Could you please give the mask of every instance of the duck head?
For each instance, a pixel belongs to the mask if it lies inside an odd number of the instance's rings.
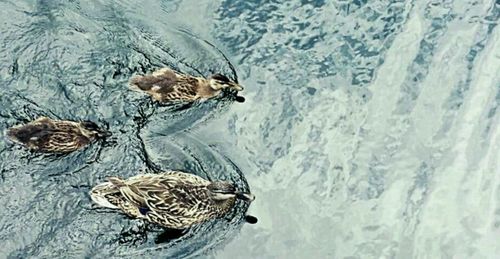
[[[215,90],[228,89],[233,89],[237,91],[242,91],[244,88],[240,85],[239,84],[232,81],[230,79],[223,75],[219,74],[213,74],[213,75],[209,77],[209,84],[211,88]]]
[[[223,201],[228,199],[235,198],[250,202],[254,200],[256,198],[253,194],[241,192],[237,191],[235,187],[231,184],[227,182],[222,182],[218,181],[220,182],[212,182],[209,186],[208,184],[208,189],[212,198],[217,201]]]
[[[87,136],[87,137],[98,138],[103,138],[107,137],[111,135],[110,133],[100,128],[96,123],[89,121],[84,121],[80,122],[80,128],[83,134]]]

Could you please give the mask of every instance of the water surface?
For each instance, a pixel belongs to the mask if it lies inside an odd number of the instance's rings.
[[[0,144],[0,236],[2,257],[115,257],[316,258],[495,258],[500,256],[500,138],[498,104],[500,100],[500,2],[493,0],[418,0],[342,1],[204,0],[144,1],[139,5],[134,1],[5,1],[0,1],[1,32],[0,54],[0,128],[3,133],[6,128],[42,115],[66,119],[90,119],[108,127],[114,133],[111,140],[64,157],[36,156],[3,140]],[[151,165],[188,170],[207,178],[231,180],[257,196],[247,212],[260,218],[256,225],[242,224],[246,206],[241,204],[226,218],[201,225],[179,240],[157,244],[158,230],[142,231],[143,225],[120,214],[92,209],[87,190],[110,175],[131,176]],[[220,71],[239,80],[245,87],[246,103],[235,103],[228,97],[176,111],[150,102],[148,98],[126,88],[129,78],[167,65],[198,76]]]

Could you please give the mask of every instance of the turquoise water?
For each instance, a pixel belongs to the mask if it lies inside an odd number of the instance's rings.
[[[208,257],[219,258],[496,258],[500,256],[500,138],[498,104],[500,100],[500,3],[496,0],[384,1],[228,0],[118,1],[5,1],[0,1],[0,84],[0,138],[5,139],[5,128],[43,116],[73,120],[90,119],[111,130],[112,138],[67,156],[38,156],[6,141],[0,141],[0,258]],[[160,230],[121,214],[93,207],[87,193],[91,187],[112,175],[127,177],[149,168],[187,170],[207,178],[229,180],[257,195],[250,207],[240,203],[227,217],[195,227],[179,240],[163,241]],[[177,109],[157,105],[145,96],[126,88],[129,77],[166,66],[199,76],[218,71],[238,79],[244,87],[245,103],[236,103],[227,97]],[[244,214],[255,215],[260,221],[255,225],[244,224]]]

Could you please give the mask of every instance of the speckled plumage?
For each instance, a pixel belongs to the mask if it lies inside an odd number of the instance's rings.
[[[149,75],[137,76],[133,77],[130,81],[131,88],[145,92],[151,95],[153,99],[163,103],[170,102],[181,101],[190,102],[202,99],[208,99],[217,96],[225,88],[235,89],[237,91],[241,91],[243,88],[238,84],[229,80],[228,78],[222,75],[215,74],[208,78],[195,77],[177,72],[168,68],[163,68]]]
[[[102,183],[93,188],[90,193],[93,200],[99,205],[110,208],[119,209],[131,217],[143,219],[162,226],[174,229],[183,229],[206,220],[223,216],[234,206],[236,197],[233,196],[223,200],[218,200],[214,199],[210,190],[209,186],[212,182],[192,174],[176,171],[157,174],[145,174],[137,175],[125,180],[114,177],[109,178],[109,182]],[[229,186],[234,190],[234,186],[224,182],[220,182]]]
[[[84,147],[101,136],[102,133],[93,122],[79,122],[59,120],[53,120],[46,117],[40,117],[34,121],[23,125],[15,126],[7,130],[7,135],[13,142],[21,144],[34,151],[49,153],[68,153]],[[86,125],[90,125],[92,128],[86,128]]]

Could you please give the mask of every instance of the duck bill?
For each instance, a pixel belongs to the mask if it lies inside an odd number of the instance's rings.
[[[235,195],[236,193],[236,198],[246,201],[251,202],[255,199],[255,196],[254,195],[250,193],[236,192]]]

